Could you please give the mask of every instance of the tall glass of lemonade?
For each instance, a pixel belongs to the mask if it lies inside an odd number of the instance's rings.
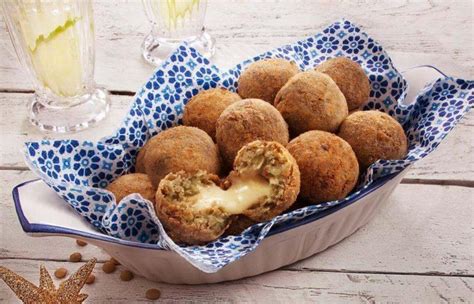
[[[8,30],[16,52],[20,61],[27,70],[34,85],[35,94],[28,106],[30,121],[43,130],[59,132],[67,132],[80,130],[94,124],[104,118],[109,108],[109,101],[107,93],[104,89],[97,87],[93,79],[94,71],[94,26],[91,0],[11,0],[1,2]]]
[[[142,45],[142,54],[146,61],[156,65],[160,64],[178,45],[184,41],[196,49],[205,56],[210,57],[215,53],[215,40],[209,35],[204,26],[207,4],[207,0],[142,0],[146,14],[152,26],[151,32],[146,36]]]

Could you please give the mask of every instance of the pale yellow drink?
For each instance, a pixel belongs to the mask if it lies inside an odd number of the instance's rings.
[[[31,64],[39,82],[58,96],[67,97],[75,96],[81,94],[84,88],[83,82],[83,67],[81,55],[80,36],[81,31],[77,28],[81,20],[81,16],[69,6],[65,1],[61,10],[53,9],[48,3],[28,2],[21,5],[17,19],[22,33],[27,46],[27,51],[30,56]]]
[[[206,31],[204,25],[204,21],[207,5],[207,0],[142,0],[146,14],[152,25],[151,33],[146,36],[142,46],[142,54],[145,60],[153,64],[158,65],[174,51],[181,44],[185,42],[203,55],[209,58],[214,54],[215,48],[215,41]]]
[[[170,31],[178,30],[186,26],[186,23],[191,21],[194,14],[199,13],[199,0],[151,0],[150,5],[152,13],[154,16],[155,20],[160,20],[163,25]]]

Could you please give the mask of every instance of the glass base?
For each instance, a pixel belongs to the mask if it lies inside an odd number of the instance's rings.
[[[212,37],[203,29],[201,35],[190,37],[183,39],[176,39],[156,37],[152,30],[145,38],[142,44],[142,57],[148,62],[154,65],[159,65],[184,41],[186,41],[190,47],[194,48],[205,57],[210,58],[215,54],[215,39]]]
[[[46,131],[62,133],[73,132],[85,129],[95,124],[104,118],[109,110],[110,102],[108,94],[106,90],[102,88],[96,88],[90,93],[85,94],[76,98],[71,102],[71,106],[64,106],[60,107],[50,106],[48,101],[45,96],[36,93],[28,105],[29,121],[43,131]]]

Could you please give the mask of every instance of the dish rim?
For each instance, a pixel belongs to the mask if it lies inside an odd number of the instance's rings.
[[[112,237],[104,234],[93,234],[79,230],[48,224],[40,224],[30,223],[24,213],[21,204],[19,189],[26,186],[31,183],[42,181],[39,177],[38,179],[29,180],[16,185],[12,191],[12,195],[17,216],[24,232],[33,234],[37,233],[58,234],[71,237],[76,236],[92,239],[99,241],[112,243],[129,247],[139,248],[163,251],[169,251],[152,244],[135,242]],[[305,218],[294,222],[288,225],[280,226],[271,229],[265,238],[308,224],[326,217],[346,207],[351,205],[385,185],[386,183],[399,175],[404,173],[409,167],[403,170],[380,178],[376,180],[369,186],[361,190],[358,194],[347,200],[336,205],[323,210]]]

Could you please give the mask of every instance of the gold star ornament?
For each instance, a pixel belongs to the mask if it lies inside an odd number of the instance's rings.
[[[39,286],[37,286],[10,270],[0,265],[0,277],[18,297],[21,300],[25,303],[65,304],[66,303],[73,303],[71,304],[81,303],[87,298],[87,294],[80,294],[80,292],[96,263],[96,259],[94,258],[79,268],[77,272],[72,275],[65,281],[61,283],[58,289],[55,288],[52,278],[44,266],[41,264],[40,271],[40,275]]]

